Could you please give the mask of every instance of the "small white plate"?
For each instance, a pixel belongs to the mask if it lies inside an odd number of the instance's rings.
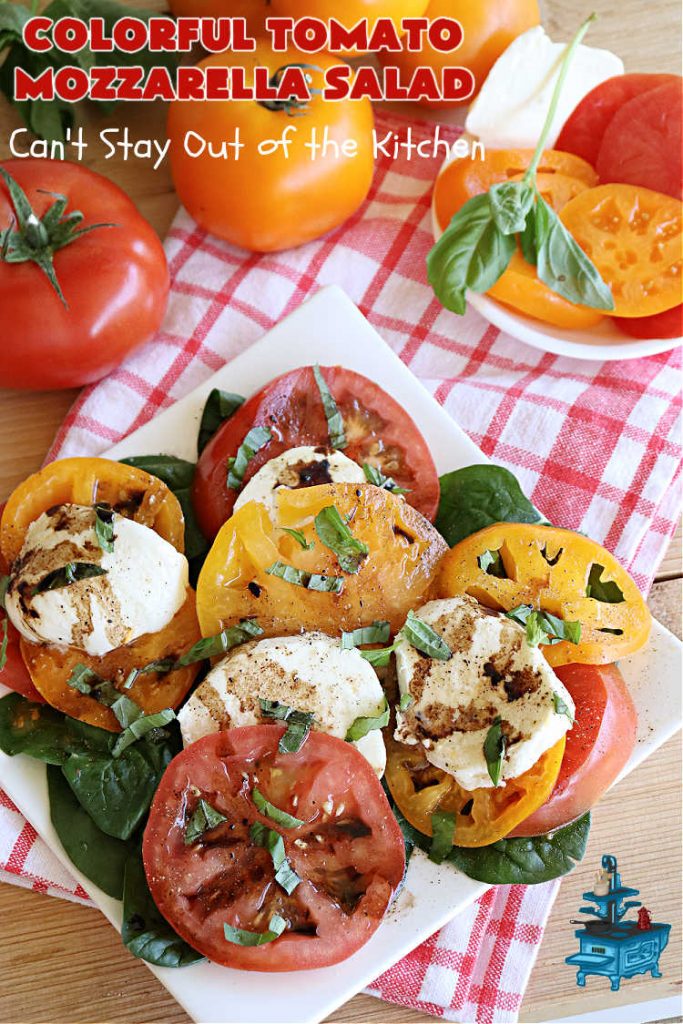
[[[583,330],[562,329],[516,312],[484,294],[468,292],[467,297],[469,304],[491,323],[507,334],[533,347],[553,354],[572,358],[605,362],[640,358],[671,350],[683,344],[683,338],[663,339],[640,339],[630,338],[621,332],[610,316],[606,316],[596,327]],[[439,239],[445,228],[438,221],[432,202],[432,229],[435,240]],[[453,161],[448,157],[441,170]]]
[[[195,460],[198,423],[207,395],[214,386],[249,395],[275,376],[305,364],[343,365],[375,380],[408,410],[428,443],[440,474],[472,463],[486,463],[485,457],[384,342],[340,289],[326,288],[189,395],[159,415],[107,453],[111,457],[164,453]],[[205,962],[181,970],[150,968],[194,1020],[228,1024],[310,1024],[322,1020],[487,890],[450,867],[434,866],[420,851],[414,852],[404,888],[379,930],[359,952],[336,967],[285,974],[240,972]],[[639,712],[638,742],[623,775],[631,771],[677,730],[680,722],[680,643],[657,623],[646,649],[619,663]],[[83,877],[69,861],[50,823],[44,765],[24,756],[10,758],[0,752],[0,776],[2,786],[62,862],[79,881],[117,930],[121,924],[121,906]]]

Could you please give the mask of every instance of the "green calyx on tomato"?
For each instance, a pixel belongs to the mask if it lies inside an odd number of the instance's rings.
[[[41,218],[37,217],[24,191],[5,169],[0,166],[0,172],[8,190],[16,218],[16,229],[12,223],[1,233],[0,262],[13,263],[34,262],[45,274],[65,307],[69,308],[55,272],[53,262],[55,252],[69,245],[83,235],[98,229],[116,226],[110,223],[99,223],[83,228],[79,226],[85,217],[79,210],[66,213],[68,199],[65,195],[55,194],[55,201]]]
[[[292,117],[305,113],[310,97],[323,91],[312,86],[312,78],[307,74],[305,77],[310,95],[308,99],[301,99],[293,95],[284,99],[256,100],[259,104],[268,110],[276,112],[283,112]],[[321,72],[321,67],[304,63],[290,63],[278,67],[269,80],[269,87],[275,90],[279,89],[283,75],[290,68],[298,68],[304,71],[308,70]]]

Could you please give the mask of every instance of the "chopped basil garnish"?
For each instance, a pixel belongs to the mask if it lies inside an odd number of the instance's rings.
[[[453,657],[449,646],[437,632],[429,625],[417,617],[412,610],[408,612],[407,620],[401,632],[407,641],[420,652],[434,659],[445,661]]]
[[[573,725],[575,720],[573,715],[569,707],[556,691],[553,695],[554,710],[557,714],[566,716]]]
[[[388,667],[392,653],[396,650],[399,644],[399,637],[391,645],[385,648],[379,648],[368,650],[363,650],[359,652],[361,656],[371,664],[374,668]]]
[[[520,605],[506,613],[507,617],[525,627],[527,643],[530,647],[535,647],[540,644],[551,645],[566,641],[576,644],[580,643],[581,633],[581,623],[577,621],[568,621],[557,617],[548,612],[536,610],[529,605]]]
[[[287,729],[279,741],[278,747],[279,753],[295,753],[300,750],[310,731],[314,718],[312,713],[302,712],[275,701],[260,699],[261,714],[266,717],[287,723]]]
[[[388,621],[380,620],[376,620],[370,625],[365,627],[361,627],[348,632],[342,632],[341,637],[341,649],[350,649],[355,648],[363,644],[374,643],[384,643],[389,639],[390,633],[390,626]]]
[[[498,716],[488,731],[483,744],[483,750],[487,765],[489,775],[493,784],[497,786],[501,778],[504,759],[507,746],[507,740],[502,728],[502,719]]]
[[[106,575],[107,571],[97,564],[81,562],[70,562],[48,574],[32,589],[32,595],[65,587],[84,579]]]
[[[266,427],[258,426],[251,429],[242,442],[235,457],[228,460],[228,469],[227,484],[228,488],[237,490],[241,488],[244,476],[249,462],[272,438],[271,431]]]
[[[354,574],[358,572],[363,558],[369,553],[369,548],[365,543],[354,537],[346,521],[334,505],[323,508],[315,517],[314,523],[316,531],[322,543],[336,554],[341,568],[347,573]]]
[[[356,718],[348,730],[345,739],[350,742],[355,742],[361,739],[372,731],[386,727],[389,723],[390,711],[388,703],[385,697],[382,707],[376,716],[368,717],[360,717]]]
[[[621,603],[625,600],[623,593],[616,582],[608,580],[603,581],[601,577],[606,568],[597,563],[592,563],[590,570],[586,590],[586,595],[604,603]]]
[[[89,696],[104,706],[112,708],[121,694],[112,681],[102,677],[93,669],[81,663],[76,663],[66,684],[83,694]]]
[[[0,627],[2,631],[2,639],[0,643],[0,672],[5,668],[7,660],[8,634],[8,620],[5,616],[2,621],[2,626]]]
[[[259,811],[281,826],[287,828],[295,828],[304,825],[304,821],[278,808],[265,798],[256,787],[252,792],[252,796],[254,803]]]
[[[95,532],[99,546],[105,553],[112,553],[114,549],[114,512],[110,505],[105,503],[99,503],[94,505],[95,519]]]
[[[506,579],[507,575],[499,550],[486,550],[476,559],[481,570],[488,574],[499,578]]]
[[[428,855],[430,860],[437,864],[441,864],[452,851],[455,834],[456,821],[453,812],[442,812],[436,811],[431,815],[432,835],[432,840]]]
[[[322,592],[341,593],[344,581],[342,577],[314,574],[299,569],[278,560],[266,569],[266,573],[277,577],[289,583],[314,591]]]
[[[256,822],[250,827],[250,833],[252,840],[255,844],[268,850],[271,855],[275,872],[275,880],[289,896],[295,890],[302,880],[292,868],[286,856],[283,838],[278,832]]]
[[[184,844],[188,846],[193,844],[207,832],[212,830],[227,820],[225,816],[212,807],[206,800],[200,799],[186,826],[184,836]]]
[[[209,658],[226,653],[234,647],[262,635],[263,630],[255,619],[242,619],[239,624],[227,628],[213,636],[203,638],[195,643],[185,654],[178,658],[169,657],[152,662],[137,671],[140,673],[146,673],[155,672],[161,674],[165,674]]]
[[[406,692],[402,694],[399,703],[399,709],[402,711],[406,711],[414,702],[414,698],[411,694]]]
[[[260,932],[253,932],[236,928],[224,923],[224,936],[227,941],[237,945],[246,946],[257,946],[271,942],[278,938],[286,929],[287,923],[281,916],[276,914],[270,919],[268,931]]]
[[[144,716],[142,708],[131,698],[124,694],[119,694],[111,708],[123,730],[125,730],[136,721]]]
[[[157,713],[149,715],[142,714],[130,723],[119,736],[112,751],[113,756],[117,757],[132,744],[154,729],[165,726],[176,717],[173,709],[165,709]],[[128,700],[123,694],[121,700]]]
[[[0,607],[5,610],[6,606],[5,601],[7,592],[10,582],[10,578],[8,575],[4,575],[0,574]]]
[[[402,495],[410,493],[410,489],[400,487],[391,477],[387,477],[376,467],[368,463],[363,463],[362,467],[367,481],[372,484],[387,490],[397,495]]]
[[[347,445],[343,419],[334,399],[323,377],[320,367],[316,364],[313,368],[314,377],[319,390],[327,422],[330,445],[336,449],[344,449]]]
[[[209,393],[201,418],[197,442],[197,450],[200,455],[205,446],[221,425],[239,409],[245,400],[242,396],[215,388]]]
[[[307,542],[305,536],[301,531],[291,528],[281,528],[283,532],[284,532],[293,538],[300,546],[304,550],[311,550],[314,546],[314,541]]]

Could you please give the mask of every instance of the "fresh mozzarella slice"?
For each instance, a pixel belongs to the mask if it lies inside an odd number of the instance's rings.
[[[266,463],[243,488],[234,505],[235,511],[248,502],[255,501],[264,505],[272,519],[276,518],[278,488],[282,487],[294,489],[322,484],[366,482],[362,467],[338,450],[325,447],[300,446],[286,451]]]
[[[343,739],[356,718],[377,717],[384,704],[384,693],[374,670],[356,649],[342,649],[339,640],[318,632],[290,637],[265,639],[243,645],[229,654],[213,668],[178,715],[185,747],[211,732],[228,728],[255,724],[269,720],[262,715],[260,700],[274,701],[314,715],[314,728]],[[381,777],[387,762],[382,732],[378,729],[370,732],[354,744]]]
[[[113,551],[107,552],[100,547],[95,530],[95,512],[90,506],[64,504],[44,513],[29,526],[20,555],[13,568],[6,596],[7,615],[21,634],[30,641],[73,646],[93,656],[100,656],[147,633],[157,632],[168,624],[185,601],[188,582],[187,559],[152,529],[117,514],[113,515]],[[70,563],[96,564],[106,574],[80,579],[59,588],[35,592],[35,588],[52,573],[65,567]]]
[[[414,698],[406,711],[397,713],[396,739],[407,744],[423,744],[428,761],[452,775],[465,790],[493,786],[484,753],[484,742],[491,726],[499,716],[508,742],[500,784],[527,771],[545,751],[557,743],[571,726],[574,713],[573,700],[540,651],[527,645],[525,631],[510,619],[484,608],[469,596],[429,602],[415,613],[448,643],[453,656],[447,660],[435,660],[420,653],[401,635],[395,655],[400,692]]]
[[[485,146],[493,149],[532,148],[536,146],[549,110],[552,93],[557,80],[562,59],[566,50],[566,44],[553,42],[539,25],[520,35],[503,53],[494,64],[478,96],[470,107],[465,124],[466,131],[480,139]],[[568,71],[545,148],[553,147],[566,120],[582,99],[595,87],[607,79],[624,73],[624,63],[612,52],[582,45],[578,47]]]

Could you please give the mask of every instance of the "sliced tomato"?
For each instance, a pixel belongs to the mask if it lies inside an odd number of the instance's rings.
[[[518,249],[513,254],[509,266],[487,294],[512,309],[546,323],[550,323],[562,328],[575,329],[585,329],[594,326],[603,319],[602,313],[598,310],[572,303],[551,289],[539,279],[535,268],[526,261]]]
[[[404,874],[405,861],[403,838],[376,776],[366,759],[348,742],[312,731],[297,753],[279,754],[278,743],[285,729],[275,724],[234,729],[203,737],[180,753],[167,768],[153,801],[143,841],[143,860],[154,903],[173,927],[189,944],[217,963],[240,969],[267,971],[292,971],[334,965],[357,951],[377,929]],[[301,880],[289,896],[275,879],[271,855],[250,838],[250,826],[257,822],[281,834],[289,863]],[[223,925],[263,934],[276,914],[287,923],[279,938],[258,946],[239,945],[226,939]],[[185,842],[185,829],[201,798],[227,819],[189,844]],[[300,826],[287,829],[259,813],[252,799],[255,785],[271,804],[305,822]]]
[[[683,336],[683,305],[680,304],[653,316],[625,318],[614,318],[615,324],[625,333],[632,337],[643,339],[663,339],[678,338]]]
[[[618,182],[643,187],[679,199],[683,198],[682,155],[683,94],[682,89],[683,78],[676,77],[674,81],[634,97],[618,109],[605,129],[596,164],[600,181],[604,183]]]
[[[238,492],[227,487],[228,459],[235,456],[250,429],[256,426],[268,427],[272,438],[249,462],[244,477],[245,485],[266,462],[291,448],[304,445],[320,446],[329,444],[328,426],[318,387],[311,367],[302,367],[276,379],[247,401],[236,414],[221,427],[203,451],[198,464],[193,490],[193,502],[202,530],[212,539],[230,516]],[[338,366],[321,368],[324,378],[342,415],[347,442],[344,454],[361,465],[366,462],[376,467],[402,487],[409,489],[406,500],[431,520],[435,516],[439,498],[438,478],[431,454],[424,439],[407,412],[374,382],[350,370]]]
[[[571,664],[554,669],[574,700],[576,711],[574,727],[567,733],[565,750],[556,784],[546,802],[514,829],[512,835],[529,836],[550,832],[582,815],[593,806],[614,781],[629,759],[636,742],[637,714],[623,677],[615,665],[599,666]]]
[[[573,111],[562,129],[556,143],[556,148],[579,156],[592,165],[596,165],[600,146],[608,125],[618,110],[630,100],[660,86],[678,81],[678,76],[667,74],[627,74],[611,78],[601,83],[588,93]]]
[[[6,662],[0,673],[0,683],[34,702],[45,703],[45,699],[34,686],[21,653],[20,644],[20,634],[8,619],[7,628]]]

